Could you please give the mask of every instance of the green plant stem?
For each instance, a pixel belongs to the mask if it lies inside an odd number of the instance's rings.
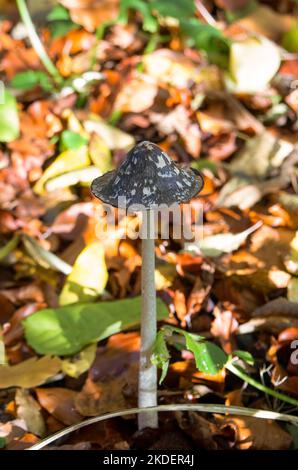
[[[63,79],[59,73],[59,72],[49,57],[36,31],[29,13],[25,0],[16,0],[17,6],[22,20],[27,29],[28,35],[32,45],[44,66],[48,72],[53,78],[56,83],[60,85],[62,83]]]
[[[248,383],[257,389],[282,401],[286,402],[298,408],[298,400],[278,392],[267,387],[256,380],[252,378],[246,374],[245,370],[240,367],[235,365],[231,363],[226,364],[225,368],[244,381]]]

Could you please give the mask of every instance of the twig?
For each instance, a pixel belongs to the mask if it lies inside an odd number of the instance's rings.
[[[200,0],[195,0],[195,5],[198,11],[202,17],[206,22],[208,24],[212,26],[217,26],[217,22],[216,21],[209,12],[204,5]]]
[[[250,416],[261,419],[277,420],[291,423],[298,426],[298,417],[296,416],[269,411],[265,410],[223,405],[207,404],[172,404],[170,405],[161,405],[150,408],[150,411],[156,412],[175,411],[195,411],[211,413],[226,414],[245,416]],[[143,413],[145,409],[137,408],[132,408],[130,409],[122,410],[91,418],[84,421],[68,427],[46,438],[36,444],[25,450],[40,450],[53,442],[67,435],[84,427],[109,419],[135,414]]]

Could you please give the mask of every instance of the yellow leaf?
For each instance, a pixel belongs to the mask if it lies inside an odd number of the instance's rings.
[[[284,263],[286,267],[288,272],[294,275],[298,275],[298,231],[297,231],[294,238],[292,240],[290,244],[290,254],[285,258]]]
[[[236,41],[231,45],[230,54],[230,73],[234,82],[228,83],[234,92],[249,93],[260,92],[265,90],[268,84],[277,72],[280,66],[281,60],[279,49],[274,43],[263,37],[250,37],[242,41]]]
[[[102,175],[108,171],[112,170],[112,160],[111,153],[108,146],[105,142],[100,136],[96,134],[92,134],[90,141],[89,148],[90,158],[96,167],[100,170]]]
[[[288,296],[287,294],[288,300],[289,300],[293,302],[298,302],[298,278],[296,277],[292,277],[288,285]]]
[[[98,241],[96,241],[84,248],[75,261],[72,271],[67,278],[59,298],[59,301],[61,306],[79,302],[83,302],[95,300],[104,291],[108,278],[108,274],[105,261],[104,250],[102,243]]]
[[[100,136],[108,147],[108,148],[112,150],[121,149],[129,150],[134,144],[136,140],[130,135],[117,128],[112,126],[108,124],[102,119],[95,115],[92,115],[89,119],[84,122],[84,126],[86,130],[90,134],[94,132]]]
[[[44,194],[45,190],[45,186],[46,182],[60,175],[89,166],[90,164],[90,159],[88,154],[88,150],[87,146],[83,146],[77,149],[70,149],[63,152],[59,155],[56,159],[44,172],[42,176],[36,184],[35,183],[34,189],[35,193],[40,195]]]
[[[85,348],[77,355],[72,358],[62,360],[62,371],[69,376],[77,378],[83,373],[89,369],[93,362],[95,358],[97,345],[94,343]]]
[[[8,366],[6,365],[0,366],[0,388],[18,387],[27,388],[35,387],[44,383],[48,379],[58,373],[61,369],[61,361],[58,357],[45,356],[39,359],[35,357],[22,362],[19,364],[12,366]]]

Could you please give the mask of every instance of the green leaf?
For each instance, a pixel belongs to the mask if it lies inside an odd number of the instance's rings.
[[[48,22],[49,21],[70,20],[70,16],[69,12],[66,8],[59,4],[60,5],[55,5],[48,14],[46,18]]]
[[[6,445],[6,441],[5,437],[0,437],[0,449],[4,448]]]
[[[79,28],[79,25],[73,22],[67,9],[60,5],[55,5],[47,16],[47,20],[49,23],[49,28],[51,32],[51,36],[54,38],[60,37],[65,35],[68,31]]]
[[[247,352],[249,351],[236,350],[234,351],[233,352],[233,356],[236,356],[246,362],[247,364],[252,365],[254,364],[254,358],[251,353]]]
[[[40,245],[31,237],[27,235],[23,235],[22,239],[25,248],[28,253],[36,262],[38,264],[45,269],[53,269],[67,275],[71,272],[72,268],[71,266],[56,255],[46,250]]]
[[[69,130],[65,130],[61,133],[60,138],[60,150],[63,151],[70,149],[78,149],[83,146],[87,144],[88,140],[88,139],[75,132]]]
[[[75,304],[54,309],[45,309],[35,313],[26,318],[23,322],[25,336],[28,343],[34,350],[40,354],[46,354],[69,355],[79,352],[82,348],[91,343],[99,341],[119,332],[133,327],[139,324],[140,320],[141,304],[141,297],[137,297],[129,299],[107,302]],[[157,299],[157,318],[160,320],[168,316],[168,311],[164,303],[159,299]]]
[[[212,343],[207,341],[203,342],[196,342],[192,337],[192,336],[187,333],[185,335],[186,341],[186,345],[187,349],[193,352],[195,359],[196,365],[198,369],[206,374],[215,375],[223,368],[227,361],[227,356],[221,348]]]
[[[23,90],[30,90],[36,86],[40,86],[46,91],[50,91],[53,87],[49,76],[45,72],[37,70],[28,70],[26,71],[17,73],[13,78],[10,83],[12,87]]]
[[[213,62],[222,67],[227,68],[228,64],[230,45],[231,43],[229,39],[223,36],[222,32],[218,29],[210,25],[203,23],[196,18],[192,18],[187,20],[183,19],[180,22],[181,32],[190,39],[192,45],[201,50],[204,50],[208,55],[211,62]]]
[[[21,237],[17,234],[15,234],[9,242],[4,246],[0,248],[0,260],[4,259],[7,256],[16,248],[19,242],[20,238]]]
[[[292,27],[289,31],[285,32],[282,38],[282,46],[290,52],[294,53],[298,52],[298,25],[297,21],[295,21],[292,26]]]
[[[168,370],[170,357],[165,338],[166,332],[165,328],[162,328],[157,334],[152,355],[151,358],[151,362],[158,367],[162,369],[161,376],[159,382],[160,385],[165,378]]]
[[[8,91],[4,89],[4,93],[0,93],[0,142],[10,142],[18,138],[20,133],[20,128],[18,112],[17,107],[17,103],[15,97]]]
[[[58,156],[55,160],[44,172],[42,176],[34,186],[34,190],[38,195],[43,195],[45,191],[45,185],[47,181],[56,177],[63,174],[86,167],[90,165],[90,158],[89,158],[87,146],[83,146],[78,149],[70,149],[63,152]]]
[[[140,12],[143,18],[143,30],[153,33],[157,31],[158,27],[158,22],[156,18],[152,15],[151,8],[149,4],[142,0],[121,0],[119,13],[118,20],[119,22],[124,24],[128,22],[128,16],[130,9],[135,11]]]
[[[175,18],[179,20],[188,18],[194,16],[196,8],[193,0],[174,0],[176,1],[170,0],[152,0],[150,3],[151,9],[156,10],[158,14],[164,17],[170,17]]]
[[[59,298],[59,303],[62,306],[79,302],[86,302],[94,300],[104,292],[108,279],[108,272],[106,267],[104,251],[103,245],[100,241],[96,241],[85,247],[77,258],[71,271],[66,280]]]

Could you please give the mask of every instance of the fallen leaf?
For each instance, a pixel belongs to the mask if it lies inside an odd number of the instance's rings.
[[[217,433],[218,435],[218,430],[217,426],[193,411],[187,412],[176,411],[175,414],[179,427],[194,440],[195,443],[201,448],[212,450],[219,449],[216,441],[214,438]]]
[[[293,150],[294,146],[290,143],[284,140],[276,138],[268,132],[263,132],[248,140],[245,145],[235,156],[230,164],[229,168],[232,173],[236,175],[244,175],[260,179],[268,177],[274,170],[278,169]]]
[[[0,388],[18,387],[27,388],[32,388],[42,384],[61,370],[61,362],[58,357],[45,356],[39,359],[35,357],[24,361],[19,364],[12,366],[4,365],[0,366]]]
[[[77,355],[71,358],[67,358],[62,360],[61,365],[63,372],[71,377],[77,378],[78,377],[89,369],[95,359],[96,355],[96,344],[92,344],[85,348]]]
[[[196,243],[185,243],[185,251],[193,251],[195,252],[199,250],[204,256],[216,257],[221,255],[224,253],[230,253],[236,250],[244,243],[248,236],[260,227],[261,223],[258,223],[243,232],[236,234],[220,234],[204,238],[204,239]]]
[[[84,122],[84,126],[87,132],[92,133],[98,134],[103,140],[105,142],[109,149],[113,150],[118,149],[123,149],[128,150],[134,145],[135,141],[133,137],[119,129],[108,124],[102,119],[98,116],[92,115],[90,119],[89,119]]]
[[[90,165],[90,158],[89,158],[87,146],[83,146],[75,150],[72,149],[62,152],[56,159],[44,172],[42,176],[34,186],[34,190],[37,194],[42,195],[45,193],[45,184],[51,179],[56,178],[56,177],[72,171],[87,167]]]
[[[79,352],[82,348],[90,343],[102,340],[125,329],[131,328],[139,324],[140,319],[141,303],[140,297],[136,297],[117,301],[101,302],[95,304],[87,303],[76,304],[53,309],[45,309],[35,313],[26,318],[23,323],[26,340],[38,353],[43,354],[50,353],[60,355],[70,355]],[[162,319],[168,316],[168,312],[164,303],[159,299],[157,299],[157,313],[158,319]]]
[[[19,419],[23,419],[25,421],[28,431],[35,435],[42,437],[45,435],[46,429],[45,423],[42,415],[40,406],[27,390],[23,389],[17,389],[15,399],[17,407],[17,415]]]
[[[123,85],[118,94],[114,104],[114,109],[119,110],[124,113],[132,112],[135,113],[140,113],[145,111],[150,108],[153,104],[158,90],[157,86],[154,80],[148,76],[144,75],[137,75],[126,81]]]
[[[274,43],[263,37],[250,37],[242,41],[234,41],[230,47],[230,60],[229,69],[232,79],[228,84],[233,91],[239,93],[254,93],[266,90],[268,84],[277,72],[280,66],[281,61],[281,57],[279,49]]]
[[[2,88],[3,84],[1,84],[0,97],[0,142],[10,142],[18,138],[20,131],[20,127],[18,114],[17,109],[17,103],[15,98],[9,91],[5,90],[3,92]]]
[[[290,448],[292,441],[292,437],[275,422],[270,420],[260,419],[252,417],[240,417],[234,416],[232,417],[217,417],[217,423],[223,433],[233,431],[233,443],[236,449],[273,450],[285,450]]]
[[[52,387],[54,388],[37,388],[36,390],[37,398],[41,406],[57,419],[66,425],[72,425],[82,421],[83,417],[77,412],[74,405],[74,401],[77,394],[75,391],[64,388]]]
[[[108,274],[105,262],[104,248],[101,242],[98,241],[86,246],[76,259],[71,272],[68,276],[59,297],[59,302],[61,306],[72,304],[78,302],[85,302],[94,300],[103,293],[107,283],[108,278]]]
[[[62,5],[69,9],[72,21],[83,26],[86,30],[92,32],[96,30],[100,25],[106,22],[112,21],[116,19],[118,15],[118,10],[119,0],[73,0],[59,0]]]

